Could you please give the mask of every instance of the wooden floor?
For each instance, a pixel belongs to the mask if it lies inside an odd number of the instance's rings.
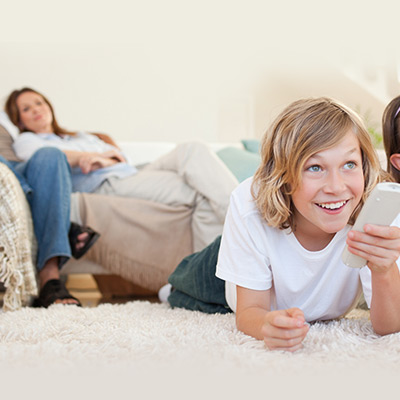
[[[106,303],[117,304],[122,304],[130,301],[139,300],[144,300],[152,302],[159,303],[159,301],[157,293],[149,291],[123,279],[115,275],[101,275],[79,274],[70,274],[66,279],[66,286],[71,294],[80,300],[83,307],[95,307],[100,304]],[[0,282],[0,308],[1,310],[5,287]]]
[[[149,291],[123,279],[115,275],[101,275],[79,274],[72,274],[67,277],[66,286],[72,295],[78,298],[84,307],[95,307],[100,304],[107,303],[117,304],[135,300],[145,300],[153,302],[159,302],[157,293]]]

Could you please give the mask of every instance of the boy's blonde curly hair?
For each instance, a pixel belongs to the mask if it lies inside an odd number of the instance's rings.
[[[294,228],[293,214],[294,206],[292,202],[291,195],[301,183],[302,170],[306,161],[313,155],[323,150],[331,148],[341,141],[349,131],[353,132],[358,138],[362,155],[362,165],[365,182],[365,189],[361,200],[349,219],[349,224],[354,224],[355,219],[366,199],[375,185],[382,180],[391,180],[388,174],[381,169],[378,157],[369,134],[360,117],[353,111],[336,100],[325,97],[303,99],[293,102],[280,113],[263,137],[261,147],[261,163],[253,178],[252,193],[260,213],[270,226],[282,229]]]

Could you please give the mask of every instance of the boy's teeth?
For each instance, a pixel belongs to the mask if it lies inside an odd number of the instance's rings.
[[[324,203],[318,204],[320,207],[328,209],[336,209],[341,207],[347,202],[345,201],[340,201],[342,202],[330,203]]]

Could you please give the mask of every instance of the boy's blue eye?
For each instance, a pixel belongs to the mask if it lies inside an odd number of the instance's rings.
[[[354,162],[347,162],[344,167],[346,168],[344,169],[354,169],[356,167],[356,163]]]
[[[318,165],[313,165],[309,167],[308,166],[307,170],[313,172],[319,172],[321,169],[322,168]]]

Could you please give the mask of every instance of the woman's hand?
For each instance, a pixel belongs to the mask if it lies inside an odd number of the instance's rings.
[[[117,149],[113,149],[102,153],[91,152],[73,151],[68,150],[64,152],[71,167],[80,167],[82,173],[86,174],[96,170],[110,166],[120,162],[127,162],[123,156]]]
[[[120,162],[119,160],[114,157],[106,157],[103,152],[102,154],[85,153],[80,157],[79,162],[79,166],[83,174],[87,174],[96,170],[110,166]]]
[[[367,265],[372,271],[379,272],[387,272],[390,268],[396,267],[396,261],[400,255],[400,228],[392,226],[385,226],[366,224],[364,227],[364,232],[350,231],[346,242],[350,252],[367,260]]]
[[[280,350],[284,350],[294,352],[302,347],[302,343],[309,330],[309,326],[305,321],[304,314],[299,308],[289,308],[291,309],[272,311],[268,312],[265,316],[265,320],[261,330],[264,337],[264,341],[269,349]]]
[[[126,161],[122,154],[117,150],[113,150],[115,149],[98,154],[105,158],[108,158],[113,159],[118,162],[126,162]]]

